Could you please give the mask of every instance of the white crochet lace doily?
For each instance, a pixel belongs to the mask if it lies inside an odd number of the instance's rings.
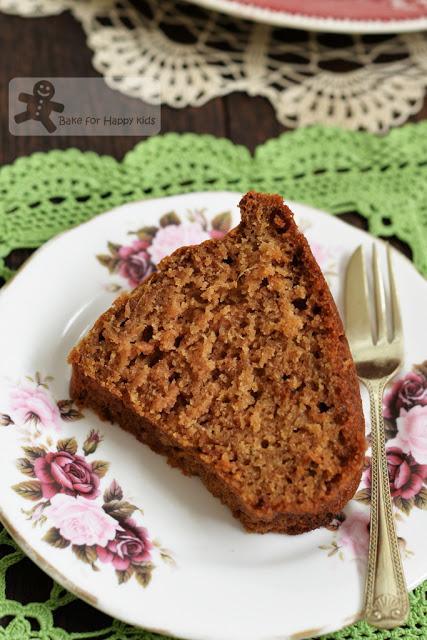
[[[69,9],[81,23],[86,33],[88,45],[94,51],[93,64],[110,86],[149,103],[157,101],[147,77],[160,79],[162,103],[175,107],[198,106],[215,97],[238,91],[264,96],[270,100],[280,122],[289,127],[321,123],[380,132],[401,124],[421,109],[427,85],[427,34],[422,32],[389,36],[337,36],[275,28],[230,17],[183,2],[170,0],[25,0],[0,0],[0,10],[26,16],[48,16]]]

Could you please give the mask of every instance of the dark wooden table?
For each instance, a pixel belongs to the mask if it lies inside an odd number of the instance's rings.
[[[69,13],[54,17],[29,19],[0,14],[0,35],[1,51],[0,76],[0,165],[10,163],[18,157],[55,148],[64,149],[71,146],[84,150],[91,150],[121,159],[139,140],[135,137],[14,137],[8,133],[8,85],[11,78],[36,76],[57,77],[81,77],[98,76],[91,64],[91,52],[86,44],[84,34],[80,26]],[[202,107],[177,110],[163,106],[161,116],[161,132],[187,132],[206,133],[229,138],[234,142],[245,145],[252,151],[258,144],[278,135],[286,129],[275,118],[273,109],[266,99],[236,93],[225,97],[213,99]],[[19,563],[19,568],[10,572],[7,588],[7,596],[24,603],[48,598],[51,581],[29,561]],[[56,624],[70,631],[87,631],[109,625],[108,617],[77,600],[58,611],[55,615]],[[8,259],[8,265],[16,269],[31,252],[25,250],[14,251]],[[348,222],[363,227],[365,222],[355,211],[343,215]],[[137,106],[138,100],[124,96],[115,97],[123,104]],[[427,118],[427,101],[422,111],[414,117],[412,122]],[[410,256],[410,249],[395,238],[392,243]]]
[[[79,23],[67,12],[59,16],[34,19],[28,19],[0,14],[1,61],[0,66],[0,135],[3,142],[0,147],[0,164],[9,163],[18,156],[27,155],[35,151],[73,146],[83,150],[92,150],[120,158],[138,142],[137,137],[48,137],[32,138],[11,136],[8,131],[8,82],[15,77],[49,76],[54,77],[83,77],[98,76],[91,63],[92,52],[86,45],[85,36]],[[172,131],[206,133],[231,138],[234,142],[248,146],[252,150],[257,145],[285,130],[275,117],[273,109],[267,99],[250,97],[240,93],[212,100],[202,107],[178,109],[163,106],[161,116],[163,134]],[[138,99],[121,96],[121,104],[133,104],[135,109],[139,103]]]

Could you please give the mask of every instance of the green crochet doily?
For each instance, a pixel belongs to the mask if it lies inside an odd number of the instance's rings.
[[[12,274],[3,261],[12,249],[37,247],[54,235],[99,213],[128,201],[192,191],[213,190],[246,191],[250,188],[270,192],[279,192],[289,199],[307,203],[334,213],[357,211],[366,218],[371,234],[385,236],[396,236],[411,247],[414,262],[420,271],[427,275],[427,122],[394,130],[386,137],[378,138],[366,133],[344,131],[317,126],[285,134],[260,146],[252,157],[247,149],[223,139],[192,134],[157,136],[139,144],[120,163],[110,157],[74,150],[35,153],[0,169],[0,275],[7,280]],[[83,632],[69,632],[55,625],[54,614],[74,600],[73,596],[54,583],[48,600],[40,602],[21,603],[7,598],[7,579],[9,572],[16,571],[24,555],[2,529],[0,535],[0,640],[88,640],[95,637],[104,640],[154,640],[160,637],[113,620],[108,628]],[[323,640],[367,639],[380,640],[403,638],[411,640],[427,638],[427,581],[411,594],[411,616],[407,626],[391,631],[377,631],[362,622],[334,634],[323,636]]]

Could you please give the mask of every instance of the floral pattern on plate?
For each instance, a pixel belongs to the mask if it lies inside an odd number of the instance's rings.
[[[320,545],[319,548],[327,552],[328,557],[333,557],[336,553],[340,560],[350,559],[357,562],[360,573],[365,573],[369,546],[370,518],[369,511],[358,509],[348,514],[342,512],[336,516],[332,522],[326,528],[334,532],[335,535],[330,543],[326,545]],[[407,559],[415,554],[407,547],[407,541],[402,537],[398,535],[398,541],[401,552]],[[403,518],[400,514],[395,514],[395,518],[397,522]]]
[[[117,274],[127,281],[128,286],[132,288],[138,285],[147,277],[156,270],[158,263],[165,257],[169,255],[182,246],[194,245],[209,239],[222,237],[231,229],[231,213],[227,211],[218,214],[208,223],[204,208],[188,211],[184,221],[175,211],[168,212],[159,218],[159,226],[147,226],[134,231],[130,231],[129,235],[137,236],[131,243],[125,244],[108,243],[108,254],[100,254],[96,256],[98,261],[109,270],[110,274]],[[113,290],[117,291],[121,289],[120,285],[113,285]]]
[[[414,365],[413,369],[394,381],[390,389],[384,394],[383,411],[386,439],[386,452],[390,482],[391,493],[394,506],[407,515],[411,512],[412,508],[427,509],[427,421],[427,361],[419,365]],[[371,483],[370,456],[366,461],[366,469],[362,480],[364,487],[356,494],[355,499],[369,504]]]
[[[55,401],[49,390],[49,383],[53,380],[52,376],[43,377],[38,371],[34,377],[29,375],[24,383],[12,387],[9,394],[9,408],[7,413],[0,413],[0,425],[20,429],[25,443],[22,449],[24,455],[16,460],[17,469],[28,478],[11,487],[20,497],[36,503],[30,508],[21,510],[33,524],[47,529],[42,537],[45,542],[58,549],[70,549],[80,561],[87,563],[98,572],[102,563],[111,565],[115,571],[119,585],[126,582],[133,576],[141,586],[146,587],[150,581],[155,565],[153,561],[155,554],[168,564],[175,564],[171,553],[151,538],[148,531],[141,523],[142,510],[124,498],[123,489],[114,478],[102,487],[102,481],[109,471],[109,462],[91,457],[102,442],[99,432],[93,429],[87,435],[80,449],[77,438],[73,437],[54,439],[52,434],[60,434],[62,421],[78,420],[84,417],[69,400]]]
[[[386,452],[392,501],[397,511],[395,515],[397,521],[402,520],[403,515],[409,516],[413,507],[427,510],[427,436],[427,362],[423,362],[395,380],[384,396],[383,407],[386,441]],[[362,510],[364,505],[370,506],[371,476],[371,458],[367,455],[361,485],[353,500],[357,502],[362,508],[353,509],[348,515],[344,512],[338,515],[327,528],[337,533],[330,545],[320,546],[331,556],[337,553],[342,560],[346,551],[355,559],[365,561],[368,555],[369,539],[369,510]],[[402,552],[407,556],[413,555],[406,547],[406,540],[399,538]]]
[[[59,432],[61,428],[61,421],[73,421],[81,419],[83,416],[75,407],[70,399],[54,401],[49,391],[49,384],[53,379],[52,375],[44,377],[37,371],[34,376],[26,376],[25,383],[11,387],[9,398],[9,413],[0,413],[0,426],[19,425],[30,440],[41,435],[43,431],[51,430]]]

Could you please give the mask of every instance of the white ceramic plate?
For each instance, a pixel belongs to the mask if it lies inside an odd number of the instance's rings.
[[[227,509],[205,489],[197,478],[187,478],[120,428],[103,423],[87,410],[82,417],[67,399],[70,371],[65,359],[68,352],[120,290],[142,278],[162,256],[179,245],[219,235],[238,222],[238,193],[197,193],[124,205],[54,239],[38,251],[0,296],[0,506],[3,523],[28,555],[58,582],[103,611],[135,625],[194,640],[295,640],[334,630],[354,621],[360,613],[368,536],[367,477],[358,496],[332,526],[299,536],[247,534]],[[427,284],[407,259],[395,252],[394,257],[402,305],[406,344],[405,378],[395,388],[393,396],[387,399],[389,436],[398,435],[388,444],[395,500],[407,579],[410,589],[427,577],[427,548],[425,543],[427,492],[423,483],[427,476],[425,442],[419,429],[427,429],[427,378],[412,366],[427,357],[426,312]],[[333,217],[297,203],[293,208],[340,304],[342,276],[347,259],[360,243],[370,251],[374,239]],[[377,240],[383,261],[384,244]]]
[[[204,7],[235,16],[281,27],[288,27],[318,31],[353,33],[393,33],[417,31],[427,28],[427,8],[424,0],[355,0],[303,0],[234,0],[190,0]]]

